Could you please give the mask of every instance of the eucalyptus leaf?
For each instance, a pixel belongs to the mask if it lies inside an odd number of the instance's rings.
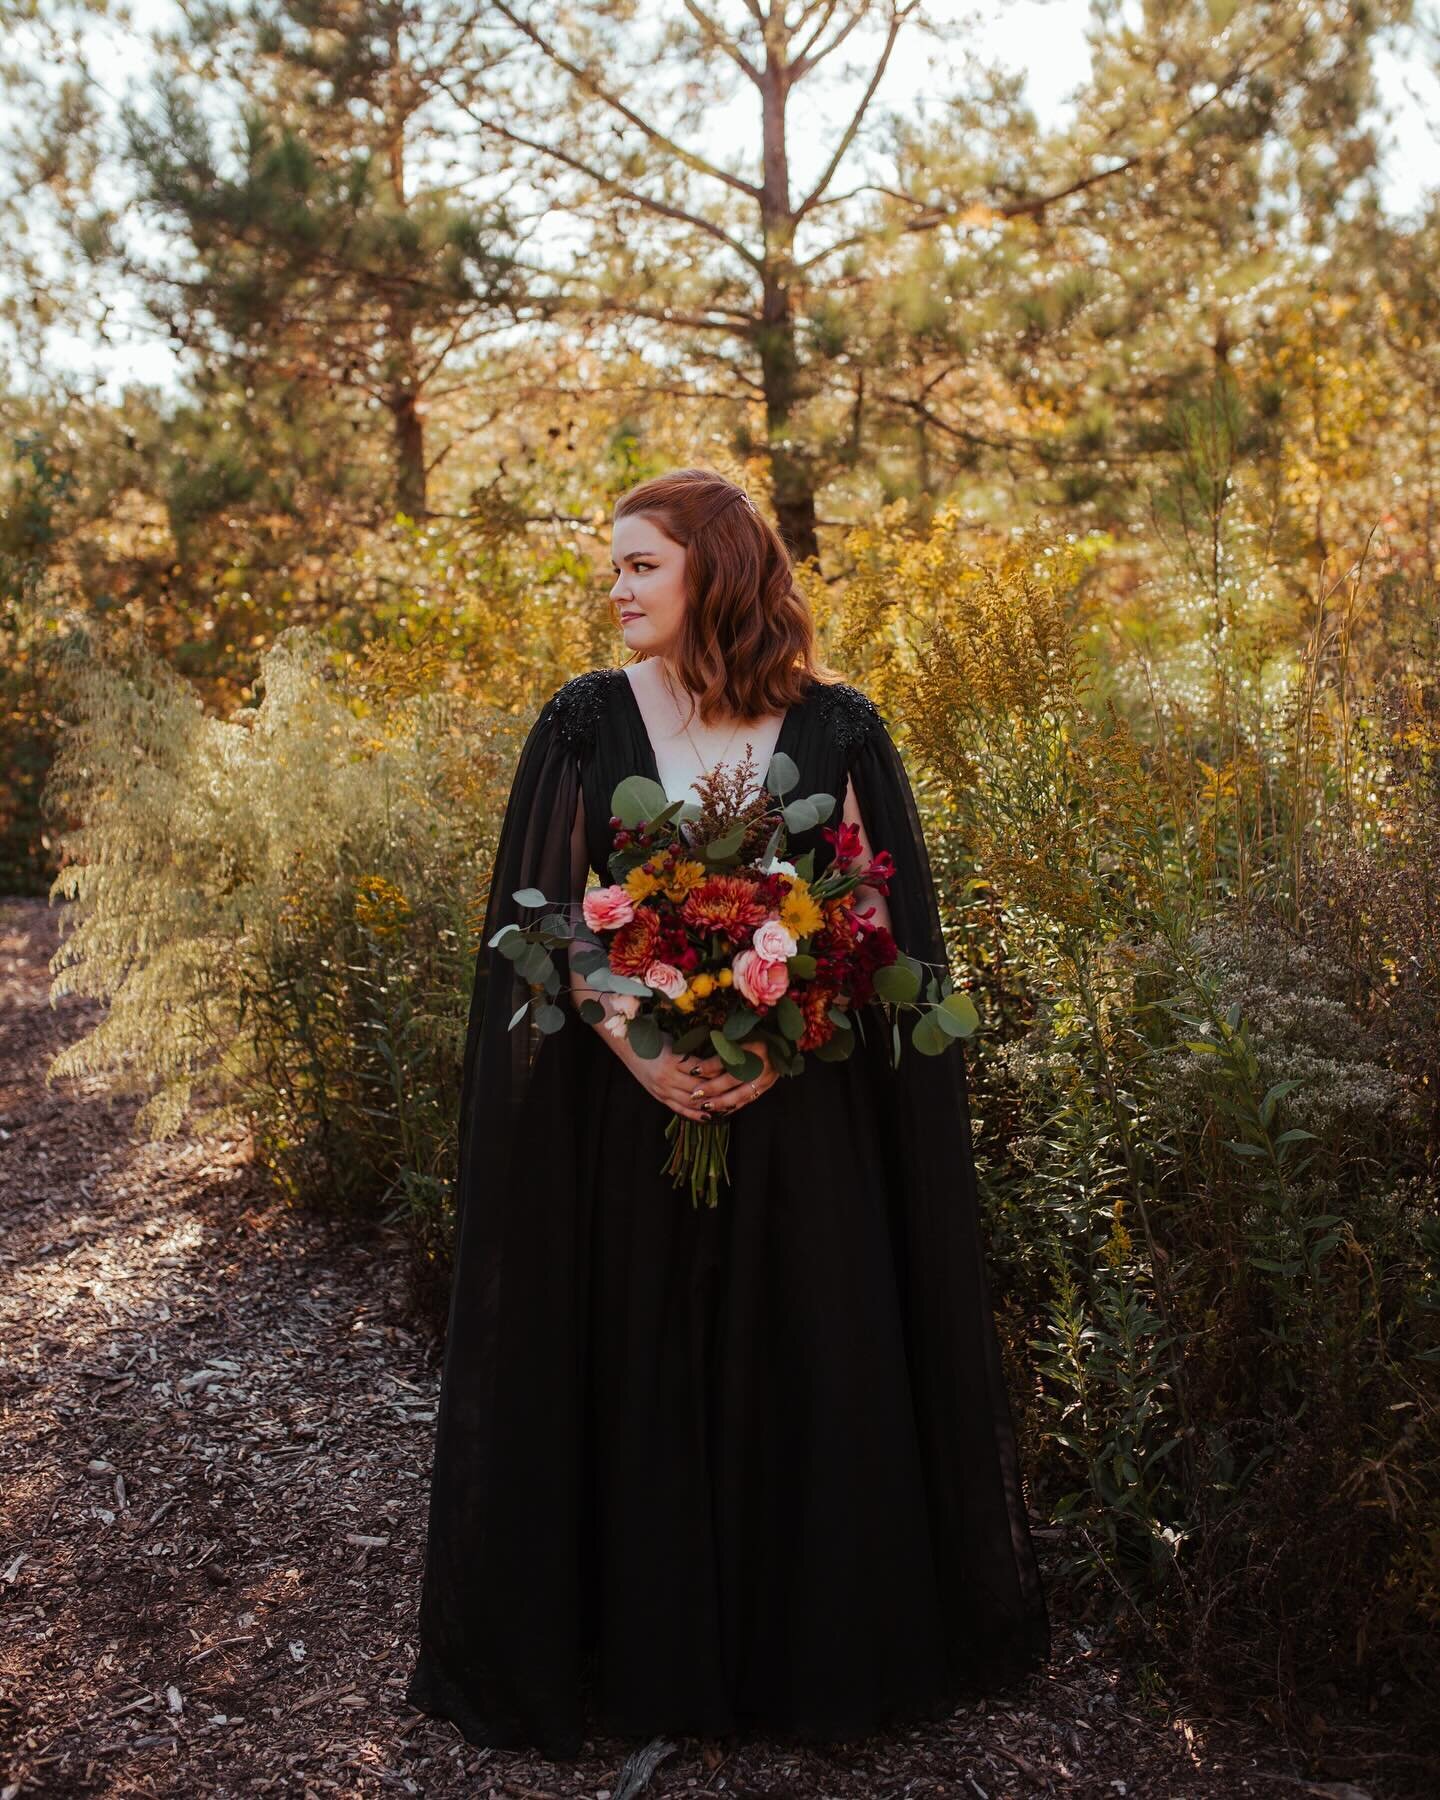
[[[532,887],[527,887],[516,891],[513,895],[514,900],[520,904],[531,908],[540,907],[547,904],[546,897],[539,889]]]
[[[817,963],[815,956],[808,952],[798,952],[787,959],[786,965],[790,976],[800,979],[812,979],[816,973]]]
[[[611,970],[609,974],[608,989],[612,992],[632,995],[641,999],[649,999],[653,997],[653,990],[643,979],[624,975]],[[595,981],[591,985],[599,985]]]
[[[937,1019],[941,1026],[955,1037],[969,1037],[978,1029],[980,1021],[978,1013],[969,995],[963,992],[953,991],[948,993],[937,1010]]]
[[[894,1004],[908,1004],[916,999],[920,985],[918,976],[914,970],[901,962],[876,968],[873,975],[873,988],[881,999]]]
[[[763,784],[769,793],[778,799],[798,785],[800,773],[796,763],[785,753],[777,750],[773,754],[767,768]]]
[[[641,1014],[630,1020],[626,1039],[640,1057],[650,1060],[659,1055],[662,1048],[661,1034],[657,1021],[650,1015]]]
[[[656,781],[641,775],[631,775],[622,780],[614,789],[611,799],[611,813],[621,819],[623,825],[634,828],[644,821],[653,820],[671,804],[663,788]]]
[[[536,1022],[540,1030],[548,1034],[562,1029],[567,1019],[564,1012],[558,1005],[548,1004],[539,1008],[536,1014]]]
[[[795,1001],[786,995],[777,1004],[774,1015],[786,1039],[798,1041],[804,1034],[806,1021],[803,1011]]]
[[[709,1033],[710,1040],[716,1051],[729,1067],[733,1069],[736,1065],[742,1062],[746,1053],[724,1036],[720,1030],[711,1029]]]
[[[586,976],[590,985],[598,991],[628,994],[644,999],[652,997],[652,990],[649,985],[639,978],[627,976],[611,970],[607,967],[599,967]]]
[[[725,1036],[732,1041],[738,1041],[752,1031],[759,1022],[759,1014],[747,1007],[740,1007],[728,1015],[722,1028]]]
[[[704,848],[704,854],[707,860],[712,861],[724,860],[735,856],[742,846],[748,827],[743,821],[722,836],[708,843]]]
[[[527,980],[538,983],[543,981],[545,977],[553,968],[550,953],[540,944],[532,943],[527,946],[526,952],[516,962],[517,973]]]
[[[782,816],[787,830],[797,834],[813,829],[819,822],[820,817],[809,798],[800,798],[786,805],[782,810]]]

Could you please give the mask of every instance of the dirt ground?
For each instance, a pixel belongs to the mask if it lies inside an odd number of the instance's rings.
[[[109,1101],[100,1082],[44,1082],[48,1060],[95,1016],[88,1002],[49,1003],[47,961],[58,943],[57,912],[38,900],[0,901],[0,1318],[6,1475],[0,1505],[0,1800],[34,1796],[466,1795],[482,1800],[618,1800],[699,1792],[759,1800],[824,1796],[1069,1796],[1087,1800],[1209,1800],[1216,1796],[1329,1794],[1336,1800],[1378,1800],[1380,1788],[1303,1780],[1274,1739],[1142,1694],[1134,1672],[1105,1641],[1057,1615],[1053,1664],[1017,1689],[962,1705],[948,1721],[817,1750],[665,1738],[643,1743],[596,1738],[572,1765],[470,1747],[449,1724],[414,1713],[402,1698],[413,1649],[438,1366],[436,1348],[406,1315],[403,1245],[383,1232],[357,1237],[279,1202],[236,1142],[217,1138],[132,1142],[133,1101]]]

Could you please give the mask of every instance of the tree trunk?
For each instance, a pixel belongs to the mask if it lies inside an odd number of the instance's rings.
[[[411,518],[425,518],[427,511],[426,474],[424,452],[424,430],[416,393],[409,388],[392,393],[387,403],[394,423],[396,470],[396,508]]]
[[[807,458],[791,443],[790,418],[800,394],[800,370],[794,330],[794,221],[789,186],[786,110],[790,73],[783,60],[783,50],[772,40],[762,83],[762,223],[765,246],[761,314],[755,340],[765,401],[772,502],[780,534],[794,561],[819,556],[813,478]]]

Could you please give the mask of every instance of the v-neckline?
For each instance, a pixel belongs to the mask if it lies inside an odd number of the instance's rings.
[[[658,760],[632,681],[622,665],[613,671],[626,694],[633,721],[648,767],[643,772],[668,794],[659,773]],[[771,759],[783,750],[787,752],[805,703],[803,699],[787,707],[771,754]],[[769,765],[767,761],[766,767],[760,771],[758,779],[762,786]],[[694,798],[688,790],[683,798]]]

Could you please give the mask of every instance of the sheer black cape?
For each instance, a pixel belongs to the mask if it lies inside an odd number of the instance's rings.
[[[569,681],[546,701],[521,751],[499,841],[467,1030],[459,1137],[456,1256],[437,1423],[417,1657],[406,1697],[421,1710],[453,1720],[469,1741],[573,1757],[592,1730],[750,1732],[833,1739],[948,1710],[964,1691],[1017,1677],[1049,1655],[1050,1623],[1030,1536],[979,1231],[964,1051],[924,1057],[907,1043],[892,1070],[886,1020],[873,1007],[865,1046],[843,1064],[809,1064],[734,1117],[737,1192],[709,1217],[656,1175],[667,1111],[642,1091],[598,1033],[573,1014],[557,1034],[509,1024],[529,992],[490,940],[503,925],[537,917],[512,896],[535,887],[551,902],[579,899],[588,864],[608,883],[610,793],[624,774],[659,776],[625,672],[601,668]],[[946,957],[929,857],[906,769],[878,708],[849,684],[816,684],[787,716],[778,743],[801,767],[800,792],[854,790],[871,846],[895,859],[888,906],[899,948],[943,971]],[[872,1288],[816,1316],[876,1320],[866,1341],[838,1340],[834,1358],[853,1356],[855,1468],[845,1465],[840,1425],[800,1429],[811,1394],[823,1405],[828,1350],[767,1319],[768,1270],[792,1218],[816,1251],[807,1282],[850,1281],[862,1256]],[[689,1367],[682,1412],[637,1411],[652,1357]],[[859,1181],[879,1234],[845,1243],[852,1210],[824,1198]],[[778,1549],[786,1515],[793,1546],[813,1545],[813,1589]],[[632,1622],[619,1617],[663,1557],[669,1571]],[[832,852],[817,830],[791,841],[822,869]],[[827,1454],[842,1473],[819,1500],[809,1493]],[[893,1313],[904,1358],[887,1363],[883,1322]],[[891,1501],[913,1462],[916,1514]],[[673,1498],[651,1519],[644,1507],[657,1481]],[[865,1664],[858,1638],[879,1646],[894,1625],[892,1646]],[[678,1306],[689,1337],[661,1338]],[[681,1466],[675,1439],[707,1446]],[[841,1507],[833,1531],[816,1506]]]

